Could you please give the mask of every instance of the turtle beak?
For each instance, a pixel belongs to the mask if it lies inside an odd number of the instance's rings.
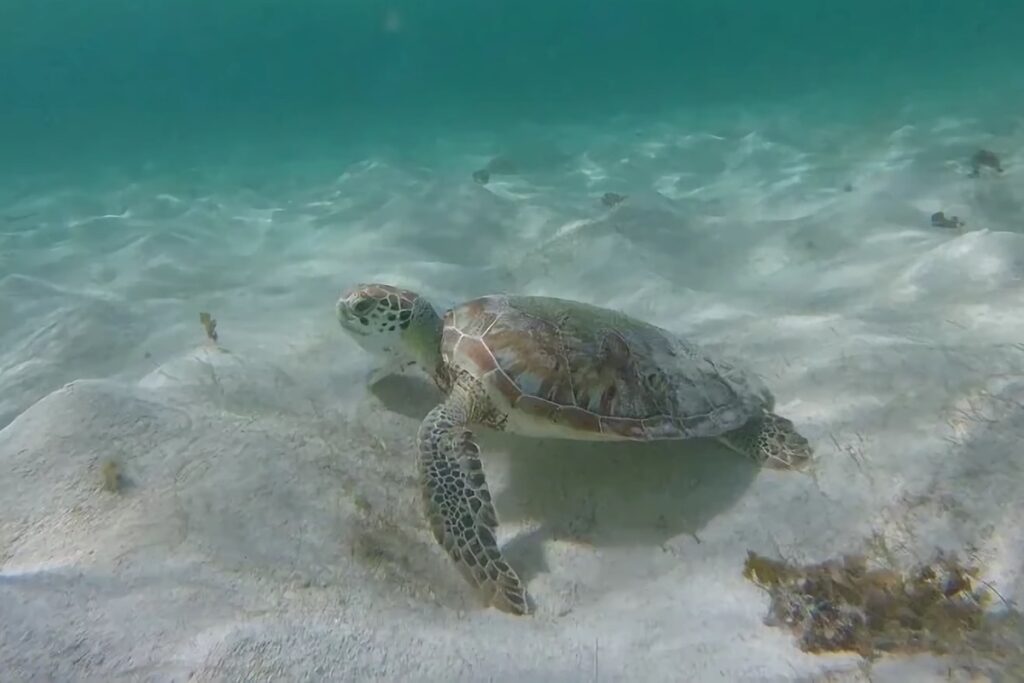
[[[370,332],[364,327],[358,323],[360,317],[352,310],[351,303],[351,298],[344,298],[339,299],[336,305],[336,316],[341,327],[348,333],[357,337],[365,337],[370,335]]]
[[[343,296],[336,302],[336,314],[341,324],[344,324],[352,321],[355,319],[355,315],[352,311],[350,306],[348,297]]]

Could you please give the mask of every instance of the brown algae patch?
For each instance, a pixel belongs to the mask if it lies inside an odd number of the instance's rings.
[[[350,550],[352,557],[383,587],[418,602],[424,602],[441,605],[430,577],[430,562],[435,559],[432,547],[409,528],[409,524],[404,523],[390,515],[386,509],[378,510],[365,498],[357,496],[355,500],[354,533]]]
[[[199,313],[199,320],[208,339],[216,344],[218,340],[218,334],[216,330],[217,322],[209,312],[204,311]]]
[[[801,565],[770,559],[749,551],[743,570],[744,576],[768,592],[771,600],[766,625],[786,627],[797,636],[801,650],[812,653],[852,651],[871,659],[884,653],[954,655],[1000,663],[1011,668],[1024,667],[1024,617],[1014,609],[998,614],[986,610],[995,592],[979,576],[978,568],[961,564],[954,555],[939,553],[934,559],[903,573],[881,568],[870,569],[864,556],[851,555],[817,564]]]
[[[114,459],[105,459],[102,463],[100,468],[101,480],[101,486],[103,490],[114,493],[118,493],[121,491],[124,481],[120,465]]]

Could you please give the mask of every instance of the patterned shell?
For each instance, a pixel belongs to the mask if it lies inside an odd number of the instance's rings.
[[[612,310],[556,298],[494,295],[466,302],[445,313],[441,352],[444,363],[464,369],[484,383],[508,410],[530,419],[551,421],[578,432],[597,432],[633,440],[648,440],[715,436],[738,427],[763,410],[773,408],[774,398],[758,377],[729,362],[708,357],[703,350],[665,330]]]

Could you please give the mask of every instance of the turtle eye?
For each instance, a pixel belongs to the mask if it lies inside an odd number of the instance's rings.
[[[375,304],[374,300],[367,298],[362,298],[353,305],[352,309],[355,314],[359,316],[362,316],[366,314],[373,308]]]

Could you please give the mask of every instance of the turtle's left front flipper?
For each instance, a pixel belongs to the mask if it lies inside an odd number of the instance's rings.
[[[418,434],[419,470],[427,518],[435,538],[444,548],[466,580],[476,587],[487,603],[503,611],[522,615],[529,611],[525,588],[517,574],[505,560],[496,540],[497,519],[479,457],[479,450],[467,428],[467,419],[472,407],[468,395],[455,388],[447,400],[430,411],[420,426]]]

